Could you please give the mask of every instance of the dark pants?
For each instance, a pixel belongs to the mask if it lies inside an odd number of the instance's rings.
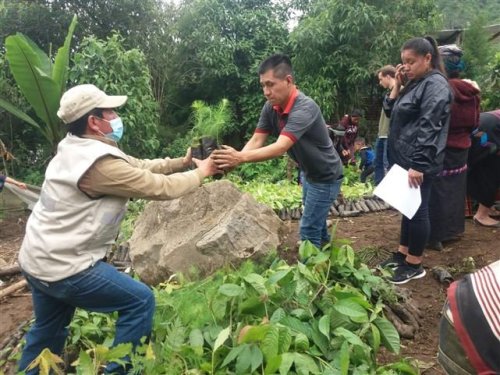
[[[491,207],[495,202],[496,191],[500,186],[500,156],[493,154],[489,154],[471,165],[468,172],[467,183],[467,189],[472,198],[487,207]]]
[[[378,138],[376,144],[375,170],[375,174],[374,179],[375,185],[377,185],[381,182],[385,175],[385,171],[389,165],[387,155],[387,138]]]
[[[141,337],[150,336],[155,305],[154,295],[149,287],[125,274],[119,272],[112,266],[99,260],[96,265],[68,278],[54,282],[47,282],[39,280],[27,274],[24,275],[32,289],[32,294],[35,322],[26,336],[26,343],[19,364],[19,369],[24,370],[41,352],[45,348],[49,348],[53,354],[61,355],[68,335],[68,326],[72,319],[76,306],[86,310],[104,313],[118,311],[118,319],[116,323],[116,333],[113,345],[130,342],[135,346],[140,344]],[[112,362],[106,368],[107,373],[125,374],[125,369],[116,363]],[[30,375],[39,374],[39,368],[26,372]]]
[[[408,247],[410,255],[417,256],[421,256],[429,239],[430,233],[429,202],[432,185],[434,180],[434,176],[430,176],[424,175],[424,181],[420,187],[422,203],[412,219],[409,219],[403,215],[401,223],[400,245]]]

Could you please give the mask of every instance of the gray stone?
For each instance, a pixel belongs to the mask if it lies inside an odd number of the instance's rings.
[[[278,247],[283,223],[271,208],[255,201],[253,197],[238,190],[235,185],[228,181],[223,180],[206,184],[189,194],[174,200],[149,203],[137,221],[130,242],[130,255],[133,267],[143,281],[152,285],[165,281],[174,273],[182,272],[186,273],[195,268],[203,275],[209,274],[227,263],[237,263],[252,256],[263,255]]]

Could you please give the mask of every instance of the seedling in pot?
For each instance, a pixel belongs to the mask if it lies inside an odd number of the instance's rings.
[[[195,101],[192,105],[193,111],[192,118],[194,125],[192,131],[193,137],[191,147],[193,157],[202,160],[210,156],[214,149],[218,149],[223,136],[229,134],[232,129],[231,119],[232,113],[228,99],[222,99],[217,105],[211,106],[202,101]],[[215,178],[221,178],[223,175],[216,175]]]

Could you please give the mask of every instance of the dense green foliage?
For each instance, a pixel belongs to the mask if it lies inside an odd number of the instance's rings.
[[[443,26],[448,29],[464,28],[468,26],[476,17],[480,13],[485,14],[485,24],[500,24],[500,8],[497,0],[462,0],[458,1],[454,0],[437,0],[436,3],[443,15]]]
[[[127,103],[118,111],[123,119],[125,128],[124,136],[120,143],[126,152],[136,156],[146,158],[155,156],[159,145],[158,136],[158,122],[159,118],[157,105],[153,97],[150,82],[150,75],[143,53],[137,49],[125,50],[120,36],[116,34],[104,41],[92,37],[86,38],[82,41],[79,52],[74,55],[74,63],[70,72],[70,80],[73,85],[91,82],[107,93],[113,95],[128,95]]]
[[[383,303],[394,299],[392,287],[361,263],[348,245],[332,243],[321,252],[306,241],[300,248],[300,262],[293,266],[272,258],[269,267],[248,262],[237,269],[225,269],[204,280],[187,281],[180,274],[154,289],[157,305],[151,341],[140,348],[131,356],[132,370],[148,374],[312,374],[416,374],[418,370],[403,360],[382,366],[377,363],[377,355],[382,347],[397,354],[400,347],[399,337],[394,327],[383,315]],[[71,328],[70,342],[74,351],[79,349],[74,344],[80,343],[79,359],[75,364],[78,373],[93,373],[108,360],[117,360],[131,350],[129,346],[121,345],[114,349],[109,349],[114,332],[113,323],[116,318],[101,314],[78,311]]]
[[[291,35],[291,41],[295,55],[294,62],[299,82],[305,91],[317,100],[326,119],[334,121],[339,119],[354,107],[362,107],[370,92],[368,83],[372,80],[377,69],[389,63],[397,64],[399,60],[399,48],[405,40],[411,37],[421,35],[437,27],[438,15],[435,2],[430,0],[420,1],[408,0],[395,2],[358,0],[347,2],[336,0],[319,0],[314,2],[308,14],[303,17]]]
[[[74,34],[71,61],[72,70],[70,83],[83,82],[102,84],[113,93],[127,93],[132,100],[123,108],[127,127],[124,140],[125,150],[133,150],[136,156],[160,156],[164,152],[183,150],[189,143],[187,134],[191,127],[192,102],[200,100],[211,106],[227,98],[233,111],[234,126],[223,142],[240,148],[254,129],[264,99],[258,85],[257,68],[262,59],[279,50],[292,56],[300,89],[317,100],[327,121],[335,122],[355,105],[368,113],[364,120],[363,135],[372,139],[382,91],[374,78],[374,71],[383,64],[399,62],[399,47],[406,38],[433,32],[441,27],[440,20],[458,13],[448,11],[457,6],[445,0],[439,2],[406,0],[394,4],[379,0],[358,0],[348,3],[335,0],[291,0],[284,2],[265,0],[240,1],[228,0],[188,0],[178,3],[155,0],[104,0],[96,3],[77,0],[4,0],[0,5],[0,45],[10,35],[21,31],[30,38],[48,55],[52,55],[52,45],[62,45],[72,17],[77,13],[79,22]],[[18,159],[7,166],[21,179],[41,176],[51,152],[50,147],[22,122],[4,112],[0,112],[0,137]],[[477,80],[481,87],[491,87],[488,74],[475,74],[491,62],[491,44],[475,43],[476,37],[468,34],[465,44],[469,39],[470,78]],[[492,6],[492,1],[476,1],[468,0],[460,10],[466,23],[472,24],[480,10],[488,11],[478,25],[498,20],[498,10]],[[0,76],[0,97],[18,106],[32,116],[32,107],[18,101],[18,91],[8,72]],[[138,58],[143,69],[122,60],[128,53],[135,56],[137,47],[144,55]],[[483,90],[483,100],[491,106],[496,106],[495,89]],[[74,57],[87,53],[92,72],[86,72]],[[115,58],[111,52],[101,60],[104,47],[125,56]],[[132,101],[142,101],[142,93],[146,93],[145,110]],[[118,81],[115,74],[131,78],[127,83]],[[83,52],[84,48],[93,48],[93,53]],[[87,40],[96,41],[92,47]],[[102,43],[115,44],[106,47]]]

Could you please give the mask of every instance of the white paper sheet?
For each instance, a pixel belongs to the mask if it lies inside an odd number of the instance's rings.
[[[374,191],[374,194],[395,208],[409,219],[412,219],[421,204],[421,198],[420,187],[414,188],[410,188],[408,181],[408,171],[395,163],[388,172],[381,182],[377,186]]]

